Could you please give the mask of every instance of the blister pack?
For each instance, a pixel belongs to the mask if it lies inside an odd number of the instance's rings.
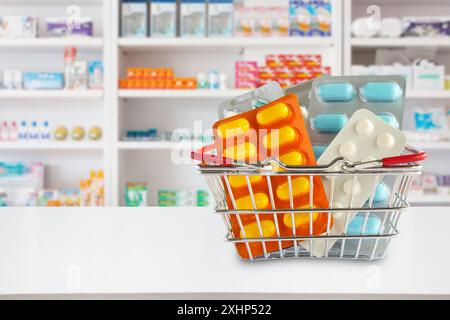
[[[387,123],[378,116],[366,109],[362,109],[355,112],[323,154],[318,161],[318,165],[327,165],[339,157],[343,157],[354,163],[371,161],[400,155],[406,146],[406,136],[399,130]],[[362,208],[373,193],[374,195],[372,200],[385,201],[390,192],[389,187],[384,183],[378,183],[377,176],[367,175],[351,177],[347,176],[327,177],[324,181],[325,189],[327,193],[331,208]],[[341,235],[356,213],[347,215],[336,213],[333,214],[334,224],[330,231],[330,235]],[[314,256],[322,256],[326,253],[324,241],[315,241],[313,251]],[[328,251],[333,245],[335,241],[328,241]],[[335,171],[342,171],[338,166]]]
[[[221,119],[229,117],[254,109],[271,102],[276,100],[284,96],[284,92],[280,85],[277,82],[273,81],[265,85],[252,91],[243,94],[239,96],[228,99],[224,101],[220,104],[218,108],[219,118]]]
[[[287,95],[262,107],[219,121],[213,125],[217,152],[218,156],[253,163],[266,160],[268,157],[280,159],[284,164],[297,166],[316,165],[316,162],[303,117],[301,113],[297,97],[293,95]],[[321,178],[317,176],[313,178],[295,176],[290,179],[286,176],[280,175],[269,179],[265,176],[251,176],[247,178],[243,176],[227,176],[222,183],[229,186],[232,192],[226,190],[228,207],[242,210],[302,209],[311,207],[310,198],[312,194],[314,200],[313,207],[322,208],[328,208],[329,205]],[[284,236],[295,236],[310,235],[310,214],[299,214],[281,213],[279,214],[263,214],[259,216],[252,214],[241,215],[239,222],[234,214],[231,217],[232,231],[241,238],[250,238]],[[253,242],[248,245],[253,257],[280,250],[280,246],[286,248],[294,246],[292,241],[284,241],[280,243],[275,241],[263,243]],[[318,235],[326,231],[327,224],[327,213],[316,213],[312,215],[313,234]],[[239,255],[245,259],[250,258],[244,242],[236,244]],[[284,169],[275,167],[278,172]]]
[[[371,111],[393,127],[398,129],[402,127],[405,99],[406,80],[401,76],[323,76],[312,81],[288,89],[286,93],[294,93],[298,95],[301,103],[307,105],[308,112],[309,134],[318,159],[327,147],[356,111],[363,108]]]

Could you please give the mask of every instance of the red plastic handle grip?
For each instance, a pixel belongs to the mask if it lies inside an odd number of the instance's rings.
[[[220,157],[212,154],[208,154],[206,153],[214,149],[215,149],[215,144],[211,144],[203,147],[200,150],[191,152],[191,158],[194,160],[209,164],[226,165],[233,164],[233,159],[228,158],[224,157]]]
[[[417,153],[411,154],[394,157],[386,158],[382,160],[383,167],[389,167],[398,165],[403,164],[420,162],[426,160],[427,156],[427,153],[423,152],[419,152]]]

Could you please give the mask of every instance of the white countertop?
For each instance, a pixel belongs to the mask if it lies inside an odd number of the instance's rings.
[[[152,296],[169,294],[174,296],[193,293],[208,297],[223,296],[251,298],[261,294],[276,297],[278,292],[297,297],[308,297],[318,295],[333,297],[345,295],[381,296],[428,295],[450,295],[450,208],[411,208],[400,220],[401,235],[392,242],[386,260],[373,262],[308,260],[292,260],[251,263],[240,261],[234,253],[234,247],[224,241],[225,230],[221,218],[211,213],[211,209],[181,208],[150,208],[134,209],[102,208],[64,209],[58,208],[0,209],[0,294],[6,295],[23,294],[138,294]]]

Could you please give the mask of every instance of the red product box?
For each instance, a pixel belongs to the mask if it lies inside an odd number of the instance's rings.
[[[236,61],[236,67],[235,84],[236,88],[241,89],[256,88],[258,84],[258,65],[256,61]]]
[[[274,68],[286,66],[286,55],[270,54],[271,55],[266,55],[266,66]]]

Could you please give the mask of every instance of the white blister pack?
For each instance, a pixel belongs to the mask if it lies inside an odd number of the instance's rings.
[[[371,161],[400,155],[406,146],[406,137],[400,130],[396,129],[382,120],[378,116],[366,109],[360,109],[355,113],[329,146],[318,161],[318,165],[327,165],[337,158],[343,157],[354,163]],[[362,208],[375,189],[378,181],[376,176],[350,176],[341,175],[325,178],[324,183],[331,208]],[[334,223],[330,231],[330,235],[342,235],[346,230],[349,223],[357,213],[356,211],[353,215],[346,215],[342,213],[333,213]],[[315,240],[312,252],[315,257],[323,257],[335,243],[335,241]],[[337,167],[335,171],[341,171],[341,167]]]

